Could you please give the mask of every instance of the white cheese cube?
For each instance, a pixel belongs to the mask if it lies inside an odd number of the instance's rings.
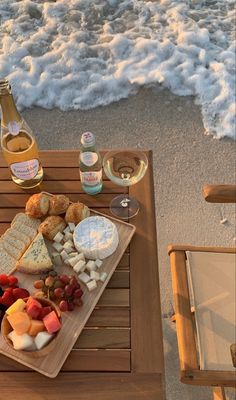
[[[45,345],[49,343],[49,342],[54,336],[54,334],[49,334],[48,332],[44,331],[42,331],[37,334],[35,338],[35,343],[38,350],[42,349]]]
[[[64,260],[64,264],[68,265],[69,266],[70,266],[68,257],[67,259]]]
[[[64,235],[60,232],[58,232],[53,239],[53,241],[58,242],[56,243],[60,243],[63,239]]]
[[[96,259],[95,262],[96,267],[99,268],[101,267],[103,263],[102,260],[98,259]]]
[[[14,349],[17,350],[25,350],[31,347],[34,343],[33,337],[27,334],[27,333],[20,335],[19,335],[13,330],[8,334],[8,338],[12,341]]]
[[[68,241],[69,242],[65,242],[63,246],[64,250],[68,253],[72,252],[73,250],[73,245]]]
[[[86,284],[87,283],[91,280],[90,276],[84,272],[83,272],[79,275],[78,276],[79,280]]]
[[[91,272],[91,271],[95,271],[96,269],[96,265],[94,261],[93,260],[89,260],[86,265],[86,269]]]
[[[89,291],[91,291],[97,288],[97,284],[95,280],[91,280],[93,281],[88,282],[86,285]]]
[[[68,225],[64,230],[65,231],[63,231],[65,235],[67,232],[70,232],[70,229]]]
[[[54,242],[52,246],[60,253],[63,249],[63,247],[60,243]]]
[[[70,240],[72,241],[73,239],[73,234],[70,232],[66,232],[64,238],[65,241]]]
[[[74,232],[75,226],[75,224],[70,222],[69,221],[68,225],[71,232]]]
[[[91,279],[96,281],[100,280],[100,274],[97,272],[92,270],[90,273],[90,277]]]
[[[74,267],[78,261],[83,260],[84,260],[84,258],[82,254],[81,252],[81,254],[77,254],[75,257],[71,258],[69,258],[69,261],[68,261],[71,266]]]
[[[74,267],[73,268],[73,269],[76,273],[83,272],[85,268],[85,261],[83,260],[79,260],[81,261],[78,261]]]
[[[102,272],[100,275],[100,281],[105,282],[106,279],[108,275],[106,272]]]
[[[68,257],[68,255],[66,251],[64,249],[60,254],[64,262]]]
[[[69,254],[69,258],[72,258],[77,256],[78,254],[78,252],[72,252],[70,253]]]

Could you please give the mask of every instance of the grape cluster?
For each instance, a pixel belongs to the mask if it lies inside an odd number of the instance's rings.
[[[83,304],[81,299],[83,292],[78,281],[75,276],[62,275],[58,275],[55,273],[48,273],[50,274],[34,282],[34,288],[37,289],[36,296],[41,296],[46,297],[58,303],[59,307],[61,311],[73,311],[75,306],[80,306]]]

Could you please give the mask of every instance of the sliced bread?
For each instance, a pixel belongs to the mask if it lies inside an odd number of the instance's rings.
[[[40,225],[41,221],[38,219],[29,217],[29,216],[24,213],[18,213],[14,218],[11,225],[14,226],[15,223],[18,222],[19,222],[24,225],[29,226],[29,227],[37,230],[39,225]]]

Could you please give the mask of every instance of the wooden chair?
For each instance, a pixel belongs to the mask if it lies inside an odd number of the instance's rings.
[[[168,245],[168,253],[170,257],[173,291],[175,310],[176,326],[178,343],[180,367],[180,381],[186,384],[208,386],[213,386],[213,400],[225,400],[225,396],[224,387],[236,387],[236,371],[200,370],[196,340],[195,319],[194,314],[191,309],[190,296],[188,281],[186,261],[186,251],[196,252],[236,253],[236,248],[210,247],[197,247],[185,245]],[[217,203],[236,203],[236,185],[208,185],[203,188],[203,193],[206,201]],[[235,357],[235,344],[231,345],[232,361]]]

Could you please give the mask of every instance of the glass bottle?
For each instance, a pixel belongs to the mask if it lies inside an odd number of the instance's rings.
[[[100,154],[96,149],[95,144],[95,139],[94,135],[90,132],[84,132],[81,138],[81,147],[79,159],[80,176],[82,187],[85,192],[89,194],[94,195],[102,191],[102,160]]]
[[[17,185],[24,189],[32,188],[40,184],[43,178],[43,170],[39,158],[37,145],[31,130],[18,111],[16,107],[8,80],[4,79],[0,81],[0,95],[1,117],[1,145],[5,159],[10,168],[12,179]]]

